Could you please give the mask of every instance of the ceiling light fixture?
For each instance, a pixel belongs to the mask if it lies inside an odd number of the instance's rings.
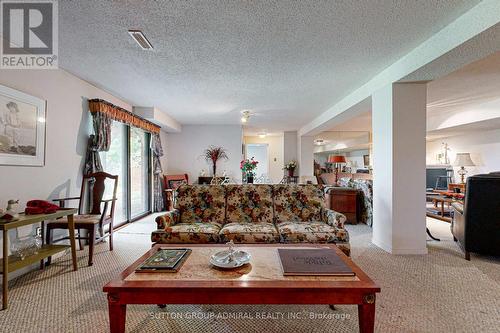
[[[314,139],[314,144],[320,146],[325,144],[326,143],[325,140],[321,139],[316,139],[315,141]]]
[[[268,135],[267,134],[266,132],[262,132],[258,134],[259,138],[264,138]]]
[[[152,50],[153,48],[152,44],[151,44],[145,36],[143,32],[139,30],[128,30],[129,35],[132,37],[143,50]]]
[[[242,110],[242,114],[241,121],[243,123],[247,123],[250,117],[250,111],[248,110],[244,110],[243,112]]]

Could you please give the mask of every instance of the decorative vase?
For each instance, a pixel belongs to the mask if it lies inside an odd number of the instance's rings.
[[[289,177],[293,177],[294,175],[294,169],[288,169],[288,175]]]
[[[254,179],[253,175],[247,175],[247,183],[249,184],[253,184]]]
[[[40,236],[26,236],[14,240],[11,244],[11,251],[13,255],[21,260],[23,260],[27,257],[38,253],[42,246],[42,240]]]

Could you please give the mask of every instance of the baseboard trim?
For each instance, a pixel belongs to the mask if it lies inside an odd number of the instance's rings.
[[[390,245],[383,242],[374,238],[372,238],[372,243],[383,250],[391,254],[396,255],[424,255],[428,253],[427,247],[421,248],[394,248]]]

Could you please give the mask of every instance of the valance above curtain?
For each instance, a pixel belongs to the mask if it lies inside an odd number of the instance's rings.
[[[147,132],[151,133],[151,149],[153,157],[153,176],[154,181],[153,188],[153,211],[162,211],[164,208],[164,203],[162,183],[162,169],[160,159],[163,153],[160,137],[160,127],[126,110],[101,99],[93,99],[89,101],[89,110],[93,117],[93,122],[94,134],[90,135],[87,149],[87,153],[83,173],[87,174],[99,171],[104,171],[101,162],[99,151],[108,151],[111,144],[111,125],[113,120],[121,122],[141,129]]]
[[[98,99],[89,100],[89,110],[93,115],[98,114],[103,114],[113,120],[137,127],[153,134],[156,134],[160,132],[160,126],[156,125],[149,121],[134,114],[133,113],[104,100]]]

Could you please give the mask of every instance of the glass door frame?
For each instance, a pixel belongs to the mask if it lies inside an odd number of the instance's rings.
[[[126,143],[127,157],[127,221],[123,224],[130,222],[134,222],[147,216],[152,214],[152,199],[153,195],[152,184],[152,154],[150,146],[151,144],[151,134],[148,132],[144,132],[148,134],[147,135],[149,147],[147,150],[147,154],[146,159],[148,163],[147,192],[148,197],[147,210],[139,215],[132,217],[132,196],[131,185],[132,181],[131,176],[132,172],[131,171],[131,126],[127,125]]]

